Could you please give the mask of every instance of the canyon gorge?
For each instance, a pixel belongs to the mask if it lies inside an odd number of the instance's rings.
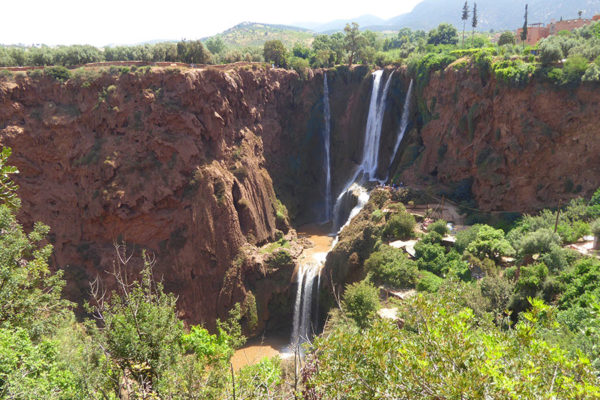
[[[600,101],[600,95],[593,84],[583,84],[574,91],[534,80],[524,88],[513,88],[479,73],[476,67],[458,69],[450,66],[421,80],[405,68],[390,68],[374,72],[365,67],[311,70],[303,77],[294,71],[266,67],[261,64],[236,64],[221,68],[190,69],[156,68],[118,74],[93,69],[63,82],[46,75],[32,76],[21,74],[0,81],[0,144],[14,150],[10,161],[21,173],[15,177],[22,203],[18,218],[29,228],[38,220],[50,226],[54,268],[63,268],[67,282],[65,294],[79,304],[88,297],[89,281],[101,276],[108,288],[114,285],[110,273],[115,255],[114,242],[124,242],[137,256],[143,248],[156,256],[155,275],[163,280],[166,290],[177,294],[180,316],[190,323],[203,323],[210,328],[237,302],[256,310],[256,322],[246,312],[244,330],[250,336],[277,329],[291,329],[299,281],[294,273],[304,243],[294,229],[310,223],[336,220],[335,200],[357,180],[359,172],[373,180],[401,182],[459,202],[464,201],[484,211],[532,212],[582,195],[589,196],[600,184],[600,143],[593,140],[600,117],[595,111]],[[282,239],[289,243],[288,259],[264,248]],[[364,152],[369,128],[379,135],[369,147],[378,154],[369,159]],[[351,197],[343,207],[343,221],[357,200]],[[374,101],[381,111],[377,119],[369,116]],[[338,283],[359,278],[340,274]],[[329,254],[326,269],[336,254]]]

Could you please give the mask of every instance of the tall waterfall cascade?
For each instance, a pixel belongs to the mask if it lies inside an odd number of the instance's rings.
[[[326,173],[325,202],[324,222],[327,222],[331,220],[332,206],[331,171],[331,158],[330,154],[331,142],[331,127],[330,114],[329,91],[328,82],[326,73],[324,73],[324,95],[323,93],[324,123],[323,137],[324,145],[324,169]]]
[[[342,204],[345,197],[351,192],[357,190],[360,192],[358,196],[360,205],[361,194],[366,199],[365,204],[368,200],[368,193],[363,185],[369,182],[375,181],[384,182],[377,179],[377,171],[379,163],[379,152],[382,126],[385,113],[387,96],[392,79],[393,71],[388,78],[383,89],[382,94],[380,89],[384,70],[378,70],[373,73],[373,84],[365,133],[362,160],[360,164],[352,177],[346,184],[336,200],[333,211],[334,224],[333,228],[335,233],[339,232],[347,224],[342,224]],[[360,210],[359,208],[352,217],[356,215]],[[367,193],[366,195],[361,192]]]
[[[389,75],[382,94],[379,90],[383,73],[383,69],[373,73],[374,81],[371,97],[369,110],[366,127],[362,161],[359,169],[365,174],[367,179],[372,180],[377,179],[376,175],[378,166],[381,132],[386,106],[386,101],[390,84],[392,80],[393,72]]]
[[[383,69],[372,73],[373,83],[366,128],[362,160],[352,177],[346,184],[337,199],[332,211],[331,180],[330,136],[330,119],[329,90],[326,74],[324,78],[324,96],[323,100],[325,124],[323,135],[325,155],[323,160],[326,173],[326,205],[325,216],[326,222],[333,218],[334,228],[336,236],[330,249],[334,248],[338,241],[338,233],[351,222],[367,203],[370,197],[370,191],[365,187],[367,183],[376,181],[382,183],[388,179],[379,180],[377,176],[381,133],[386,106],[386,101],[393,73],[388,77],[382,90]],[[297,287],[294,305],[293,325],[290,350],[294,351],[299,350],[302,355],[301,345],[309,340],[318,330],[318,300],[321,278],[321,270],[324,265],[328,252],[320,252],[314,254],[297,269],[296,276]],[[392,163],[400,146],[409,122],[410,102],[413,85],[411,80],[406,98],[390,164]],[[357,202],[342,225],[341,205],[344,197],[351,193],[357,198]],[[313,296],[317,297],[313,306]]]

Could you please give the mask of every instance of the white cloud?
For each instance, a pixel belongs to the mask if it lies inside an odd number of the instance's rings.
[[[112,43],[135,43],[158,39],[194,39],[215,34],[243,21],[283,24],[291,24],[297,21],[327,22],[331,20],[351,18],[370,13],[385,19],[410,11],[420,0],[381,0],[376,3],[358,2],[305,0],[301,2],[288,2],[269,0],[231,0],[227,1],[203,0],[192,1],[186,0],[104,0],[100,1],[78,0],[26,0],[22,1],[7,1],[2,6],[3,17],[0,26],[0,43],[7,44],[21,43],[25,44],[42,43],[51,45],[85,43],[100,46]]]

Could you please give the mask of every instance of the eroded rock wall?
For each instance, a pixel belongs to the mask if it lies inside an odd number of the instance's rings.
[[[449,66],[446,71],[433,73],[427,82],[416,91],[415,127],[404,144],[399,169],[399,179],[418,185],[441,183],[447,192],[462,196],[471,189],[473,199],[481,209],[521,212],[556,206],[578,196],[589,196],[600,184],[600,115],[597,111],[600,104],[600,93],[596,84],[585,84],[575,87],[560,87],[534,79],[527,87],[515,88],[488,76],[483,78],[476,68],[456,70]]]
[[[156,255],[157,276],[164,279],[166,289],[177,294],[182,316],[191,322],[206,322],[210,327],[220,312],[231,304],[217,304],[224,276],[244,243],[260,244],[273,239],[277,229],[287,230],[286,222],[276,218],[276,198],[271,177],[266,168],[265,146],[274,157],[272,164],[277,165],[276,154],[285,143],[281,144],[283,116],[278,114],[277,102],[286,102],[290,95],[289,87],[301,81],[294,72],[248,68],[228,71],[155,69],[151,71],[115,75],[90,71],[84,76],[63,83],[44,76],[33,78],[18,75],[13,82],[0,82],[0,145],[13,147],[11,161],[21,172],[16,179],[23,204],[19,217],[26,226],[40,220],[51,226],[50,240],[54,246],[53,264],[65,269],[68,285],[66,292],[71,299],[79,300],[87,298],[88,281],[99,275],[112,284],[105,271],[110,271],[115,254],[113,242],[124,241],[132,248],[147,249]]]

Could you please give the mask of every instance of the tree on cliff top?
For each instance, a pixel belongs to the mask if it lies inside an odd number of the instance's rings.
[[[286,59],[287,57],[287,51],[283,43],[279,40],[269,40],[264,43],[263,52],[264,57],[266,62],[271,62],[276,66],[285,68],[287,65]]]
[[[521,38],[520,36],[524,48],[525,41],[527,40],[528,32],[528,4],[526,4],[525,8],[524,23],[521,34]]]
[[[515,37],[513,33],[508,31],[503,33],[502,33],[499,39],[498,44],[500,46],[502,46],[510,44],[515,44]]]
[[[456,29],[453,25],[446,23],[441,23],[438,27],[428,32],[428,44],[438,45],[447,44],[454,45],[458,43],[458,34]]]
[[[210,53],[206,50],[204,46],[200,40],[190,41],[183,40],[177,43],[177,60],[183,62],[193,64],[204,64],[210,62]]]
[[[353,21],[352,25],[346,24],[344,31],[345,34],[344,39],[344,47],[348,54],[348,62],[351,66],[358,52],[359,54],[363,48],[366,47],[366,40],[359,30],[359,25]]]
[[[474,5],[472,19],[472,29],[473,27],[472,34],[472,40],[473,42],[475,30],[478,25],[477,5],[475,2]]]
[[[469,13],[468,3],[466,0],[462,11],[462,16],[461,18],[463,22],[463,28],[462,43],[463,48],[464,46],[465,33],[466,23],[467,19],[468,21]]]

